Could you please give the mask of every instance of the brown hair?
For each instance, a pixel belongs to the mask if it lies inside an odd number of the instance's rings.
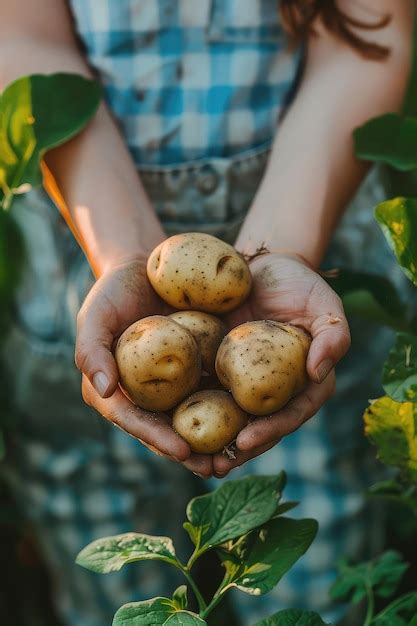
[[[304,40],[309,34],[314,33],[314,22],[318,17],[327,29],[348,43],[365,57],[375,59],[384,59],[389,53],[389,48],[363,39],[352,31],[352,29],[369,30],[375,30],[385,27],[391,19],[390,15],[386,15],[376,21],[370,22],[364,22],[351,17],[339,8],[335,0],[280,0],[279,4],[283,25],[289,35],[292,44],[297,44]]]

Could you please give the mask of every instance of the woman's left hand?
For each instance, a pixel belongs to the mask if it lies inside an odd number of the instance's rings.
[[[253,288],[249,299],[238,309],[229,314],[227,321],[231,328],[248,320],[268,319],[291,323],[304,329],[313,337],[307,360],[307,370],[309,381],[305,389],[275,414],[254,419],[238,434],[237,441],[236,459],[232,460],[221,454],[214,455],[214,471],[216,476],[223,477],[232,469],[261,454],[271,448],[285,436],[293,432],[317,413],[321,406],[333,395],[335,387],[334,367],[347,351],[350,345],[350,332],[341,300],[321,276],[314,271],[297,255],[268,253],[254,259],[250,264],[253,276]]]

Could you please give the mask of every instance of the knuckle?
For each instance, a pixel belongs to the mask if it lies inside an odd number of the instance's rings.
[[[348,351],[351,345],[351,337],[350,333],[349,328],[346,321],[346,325],[341,334],[339,341],[339,345],[342,352],[344,354]]]

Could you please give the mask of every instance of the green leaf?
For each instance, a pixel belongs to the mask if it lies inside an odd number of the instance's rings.
[[[382,481],[378,482],[371,486],[368,491],[371,495],[397,494],[401,493],[401,486],[399,482],[395,479],[389,479]]]
[[[331,626],[325,623],[319,615],[315,612],[298,609],[286,609],[278,612],[271,616],[256,623],[255,626]]]
[[[398,262],[406,275],[413,283],[417,284],[417,199],[411,199],[399,197],[379,204],[375,209],[375,216],[380,225],[385,236],[396,257]]]
[[[277,517],[297,507],[299,503],[298,501],[289,501],[278,505],[274,514],[274,517]]]
[[[417,592],[411,592],[395,600],[387,607],[376,616],[372,622],[372,626],[406,626],[409,624],[409,620],[415,616],[417,612]]]
[[[396,590],[404,573],[408,567],[407,563],[403,562],[401,555],[394,551],[387,551],[377,558],[371,561],[354,565],[350,565],[346,560],[342,560],[339,567],[339,574],[338,578],[332,586],[330,590],[330,596],[334,599],[344,601],[349,601],[356,605],[366,597],[368,589],[372,589],[376,595],[385,598],[390,597]]]
[[[173,602],[168,598],[161,597],[157,597],[152,599],[140,602],[134,602],[126,604],[119,608],[113,619],[112,626],[163,626],[168,618],[177,610]]]
[[[120,570],[124,565],[135,561],[146,560],[161,560],[176,565],[177,563],[174,546],[171,539],[167,537],[154,536],[130,532],[123,534],[102,538],[95,541],[86,546],[78,555],[76,559],[76,563],[90,570],[100,573],[107,573]]]
[[[417,626],[417,614],[408,624],[408,626]]]
[[[364,414],[365,433],[378,448],[378,458],[385,464],[398,467],[409,480],[417,481],[417,438],[416,434],[417,422],[417,404],[410,402],[396,402],[386,395],[372,402]]]
[[[207,625],[207,623],[197,615],[193,613],[186,611],[177,612],[171,616],[164,622],[164,626],[200,626]]]
[[[185,585],[180,585],[174,592],[172,598],[173,603],[176,605],[179,610],[187,608],[188,604],[187,593],[187,586]]]
[[[417,118],[405,116],[393,113],[389,113],[372,119],[354,131],[355,153],[358,158],[366,160],[385,163],[401,171],[407,171],[417,168]]]
[[[228,575],[228,587],[233,586],[248,594],[255,595],[262,595],[272,590],[283,576],[308,549],[317,533],[318,525],[316,521],[311,519],[294,520],[288,518],[281,517],[271,520],[261,528],[250,533],[246,540],[237,544],[230,551],[234,557],[230,559],[226,548],[220,551],[222,561]]]
[[[285,483],[285,475],[282,471],[278,476],[250,476],[238,480],[225,482],[222,486],[212,493],[194,498],[190,502],[187,507],[187,517],[190,523],[185,523],[184,526],[200,553],[209,548],[240,536],[261,525],[271,518],[275,512]]]
[[[384,365],[382,381],[385,391],[390,397],[398,402],[408,401],[417,402],[417,337],[413,335],[404,333],[397,334],[395,345],[391,350],[387,359]]]
[[[4,196],[3,207],[8,208],[13,194],[20,193],[41,184],[42,180],[40,162],[46,151],[63,143],[78,133],[87,123],[97,110],[101,96],[101,89],[97,82],[75,74],[59,73],[50,75],[37,74],[22,77],[10,84],[0,96],[0,188]]]

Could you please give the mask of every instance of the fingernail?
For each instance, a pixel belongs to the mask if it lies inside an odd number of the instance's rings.
[[[333,369],[334,365],[331,359],[326,359],[317,367],[316,372],[317,381],[321,384],[328,375],[332,369]]]
[[[94,375],[93,380],[93,385],[96,390],[100,395],[102,397],[104,397],[104,395],[108,387],[109,383],[107,376],[102,372],[100,371]]]

